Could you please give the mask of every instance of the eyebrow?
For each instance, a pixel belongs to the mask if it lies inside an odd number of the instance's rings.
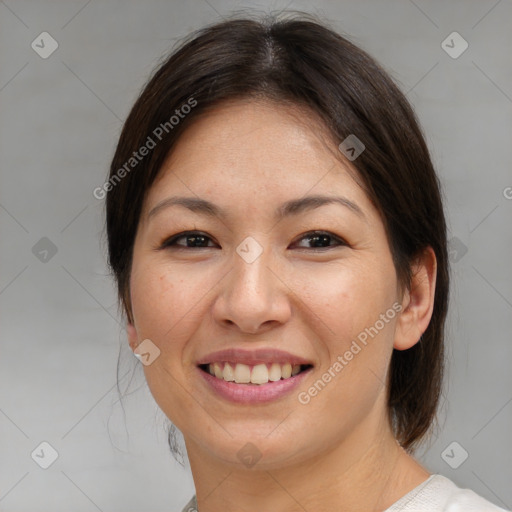
[[[277,208],[275,212],[275,216],[277,220],[281,220],[286,217],[300,214],[330,204],[340,204],[366,221],[366,216],[362,210],[357,204],[345,197],[337,196],[313,195],[287,201]],[[196,213],[211,217],[218,217],[224,219],[228,216],[227,212],[217,205],[201,198],[194,197],[172,196],[162,201],[152,208],[148,214],[148,220],[166,208],[176,205],[184,207]]]

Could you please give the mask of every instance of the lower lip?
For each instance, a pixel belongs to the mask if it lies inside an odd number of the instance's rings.
[[[232,402],[248,404],[269,402],[277,400],[287,395],[302,382],[312,369],[311,367],[290,378],[258,385],[254,384],[238,384],[234,382],[229,382],[218,378],[198,368],[197,369],[203,378],[212,390],[222,397]]]

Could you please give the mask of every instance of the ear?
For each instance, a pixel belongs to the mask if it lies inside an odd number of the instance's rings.
[[[432,316],[434,302],[437,268],[437,262],[435,254],[431,247],[427,247],[415,260],[412,267],[412,278],[410,290],[405,290],[402,301],[402,311],[398,319],[395,334],[394,348],[398,350],[407,350],[417,343],[427,328]]]
[[[126,328],[129,344],[133,352],[135,350],[139,343],[138,342],[138,338],[136,330],[133,324],[128,321]]]

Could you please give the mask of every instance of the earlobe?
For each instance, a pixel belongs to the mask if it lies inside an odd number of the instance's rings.
[[[404,293],[402,304],[403,309],[398,320],[395,333],[394,348],[398,350],[407,350],[417,343],[427,328],[431,318],[433,310],[437,269],[437,263],[435,254],[432,248],[428,246],[416,260],[413,266],[412,271],[411,288]]]
[[[135,350],[138,344],[138,339],[136,330],[133,324],[129,322],[128,321],[126,328],[129,344],[133,352]]]

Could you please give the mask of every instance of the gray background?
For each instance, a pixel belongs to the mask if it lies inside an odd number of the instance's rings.
[[[512,66],[510,61],[512,8],[510,0],[465,1],[316,1],[315,7],[305,2],[236,2],[224,0],[156,1],[30,1],[0,0],[0,222],[2,236],[0,278],[0,511],[178,511],[194,493],[191,474],[176,463],[168,451],[164,427],[166,420],[145,385],[141,364],[131,355],[117,311],[115,293],[106,268],[106,251],[102,240],[103,204],[91,195],[94,188],[103,184],[124,118],[152,69],[180,37],[237,9],[279,10],[286,7],[319,13],[380,61],[399,83],[419,115],[444,188],[452,249],[453,289],[448,331],[449,369],[439,429],[429,445],[416,454],[431,471],[441,473],[505,508],[512,507],[511,469],[512,393],[512,287],[511,246],[512,183],[511,160]],[[447,54],[440,43],[455,30],[470,44],[457,59]],[[30,45],[46,30],[60,45],[54,53],[44,60]],[[121,388],[131,394],[123,401],[127,427],[116,389],[116,363],[121,345]],[[46,440],[59,454],[48,470],[37,464],[50,454],[48,448],[38,446]],[[457,469],[451,468],[462,461],[465,451],[470,455]]]

